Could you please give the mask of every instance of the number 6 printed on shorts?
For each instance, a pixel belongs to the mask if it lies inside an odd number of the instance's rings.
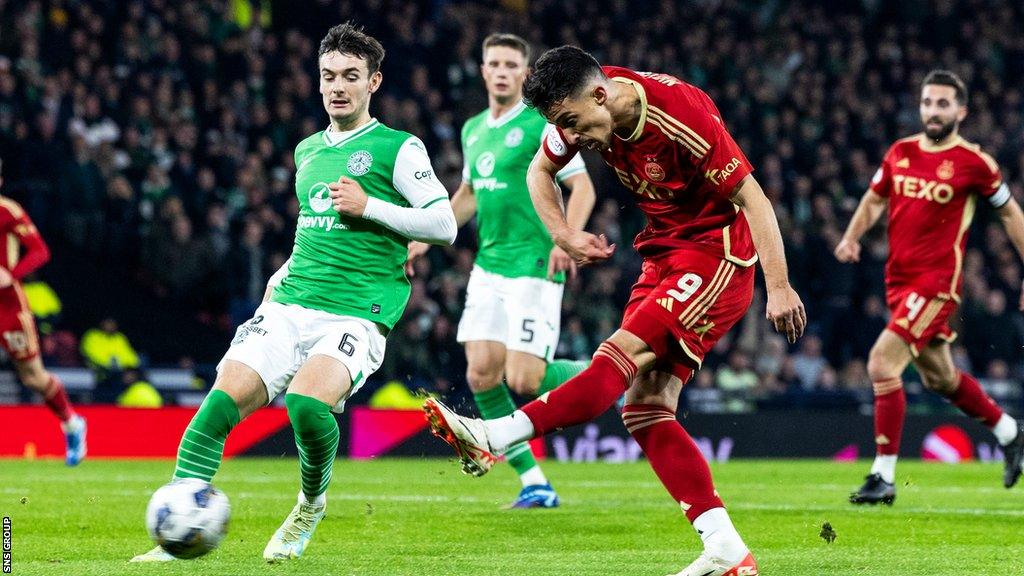
[[[350,357],[354,356],[355,349],[355,345],[358,341],[356,337],[349,333],[345,333],[338,346],[338,350]]]

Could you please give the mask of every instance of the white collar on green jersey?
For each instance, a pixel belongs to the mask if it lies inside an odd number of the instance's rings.
[[[330,125],[323,131],[323,137],[326,145],[331,146],[337,146],[360,136],[370,131],[380,124],[375,118],[371,118],[369,122],[359,127],[352,130],[337,132],[333,131]]]
[[[497,118],[492,118],[489,109],[486,118],[486,123],[489,128],[499,128],[519,115],[526,108],[525,101],[520,100],[516,105]]]

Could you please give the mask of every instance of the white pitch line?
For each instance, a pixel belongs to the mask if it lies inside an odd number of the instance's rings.
[[[349,493],[330,493],[328,499],[338,501],[418,503],[495,504],[500,499],[471,496],[435,496],[416,494],[394,494],[390,495]],[[1024,510],[986,509],[980,508],[918,507],[899,507],[890,509],[896,513],[959,516],[991,516],[1024,517]],[[728,507],[735,510],[771,511],[784,512],[851,512],[859,509],[846,506],[768,504],[738,502],[732,501]],[[292,496],[266,492],[237,492],[228,496],[248,500],[287,500]],[[103,494],[113,496],[147,498],[153,493],[148,490],[106,490]],[[618,504],[646,508],[662,508],[661,503],[601,499],[604,504]],[[15,487],[0,488],[0,494],[31,494],[31,489],[19,489]]]

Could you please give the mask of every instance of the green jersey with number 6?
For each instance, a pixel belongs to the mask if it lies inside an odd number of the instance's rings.
[[[425,158],[426,154],[421,142],[410,134],[386,127],[374,119],[367,124],[346,134],[339,140],[331,139],[324,130],[306,138],[295,148],[296,192],[300,206],[294,247],[287,273],[273,292],[271,300],[336,314],[368,319],[390,329],[403,314],[410,292],[410,285],[404,273],[408,239],[380,224],[366,219],[339,215],[333,208],[327,185],[344,176],[356,180],[367,195],[399,206],[408,207],[410,203],[400,190],[401,171],[414,168],[403,168],[400,152],[409,149]],[[432,172],[422,171],[407,175],[406,180],[433,178]],[[426,199],[425,205],[448,199],[446,194],[435,199]]]
[[[498,118],[492,118],[488,109],[467,120],[462,130],[461,139],[464,158],[463,180],[470,184],[476,199],[479,242],[476,264],[486,271],[509,278],[530,277],[545,279],[547,275],[548,261],[553,242],[534,208],[526,183],[527,170],[550,126],[540,113],[521,102]],[[559,181],[586,170],[582,160],[577,156],[557,174]],[[555,281],[564,281],[564,272],[556,276]]]

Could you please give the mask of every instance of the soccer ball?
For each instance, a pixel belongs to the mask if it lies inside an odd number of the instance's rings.
[[[230,507],[227,496],[204,480],[190,479],[176,479],[157,490],[150,500],[146,514],[146,525],[151,538],[166,551],[177,558],[186,559],[198,557],[216,548],[226,534],[230,515]]]

